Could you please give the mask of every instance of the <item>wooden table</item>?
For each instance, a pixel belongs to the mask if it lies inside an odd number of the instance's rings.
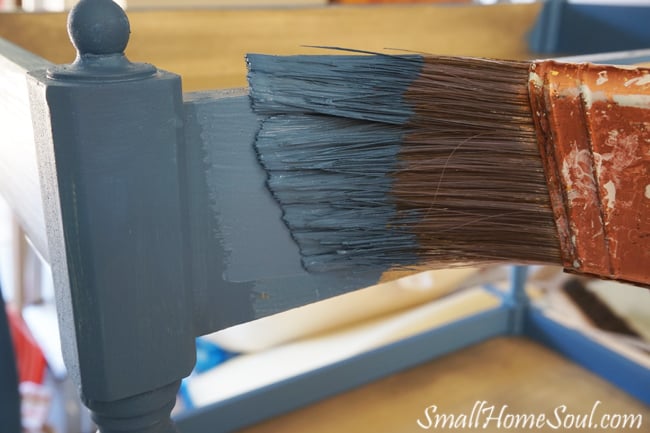
[[[555,424],[554,410],[561,405],[567,405],[567,413],[579,414],[590,413],[597,401],[603,402],[596,408],[596,420],[603,414],[642,414],[643,424],[640,429],[619,429],[615,431],[647,431],[650,426],[650,407],[639,402],[609,383],[567,360],[556,353],[527,339],[511,338],[496,338],[348,392],[295,412],[268,421],[243,431],[244,433],[293,432],[327,433],[332,432],[381,433],[411,433],[427,431],[417,425],[418,418],[426,425],[425,408],[436,404],[440,413],[458,414],[465,413],[469,415],[476,402],[486,401],[488,406],[495,405],[495,417],[503,405],[508,405],[505,413],[515,414],[546,413]],[[500,432],[508,430],[496,427],[495,420],[485,429],[459,429],[454,431],[468,431]],[[606,429],[588,429],[558,430],[548,427],[534,432],[572,431],[594,432],[614,431]],[[448,429],[431,427],[428,431],[453,431]]]

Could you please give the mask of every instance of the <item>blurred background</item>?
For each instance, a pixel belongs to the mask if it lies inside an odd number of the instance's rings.
[[[269,6],[273,7],[284,6],[297,6],[314,5],[341,4],[420,3],[479,3],[483,4],[506,3],[531,3],[536,0],[514,0],[510,1],[496,0],[378,0],[240,0],[190,0],[186,1],[174,0],[118,0],[117,3],[126,8],[154,8],[181,7],[185,8],[208,7],[256,7]],[[5,10],[11,10],[20,9],[31,12],[42,11],[62,11],[67,10],[76,4],[77,0],[4,0],[0,3]]]

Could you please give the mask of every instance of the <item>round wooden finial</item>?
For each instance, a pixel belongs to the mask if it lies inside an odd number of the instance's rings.
[[[77,51],[77,58],[71,65],[54,66],[48,70],[48,76],[53,79],[65,80],[102,81],[119,81],[141,79],[149,77],[155,74],[156,68],[152,65],[144,63],[131,63],[124,54],[130,35],[130,25],[126,14],[121,7],[111,0],[81,0],[71,11],[68,17],[68,32],[71,40]]]
[[[111,0],[81,0],[72,10],[68,17],[68,31],[73,44],[81,56],[88,54],[101,55],[119,54],[123,53],[128,43],[130,32],[130,27],[128,19],[122,8]]]

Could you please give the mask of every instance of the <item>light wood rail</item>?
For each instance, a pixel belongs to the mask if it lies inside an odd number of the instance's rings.
[[[438,54],[465,55],[504,58],[525,58],[529,56],[525,37],[540,11],[540,4],[472,6],[445,5],[345,6],[318,8],[236,9],[129,11],[132,35],[126,52],[131,60],[152,63],[158,67],[182,75],[184,91],[245,86],[246,68],[243,56],[248,52],[287,54],[323,52],[304,47],[304,45],[327,45],[377,51],[393,48]],[[5,38],[54,63],[68,63],[74,59],[74,52],[65,32],[66,14],[0,14],[0,37]]]

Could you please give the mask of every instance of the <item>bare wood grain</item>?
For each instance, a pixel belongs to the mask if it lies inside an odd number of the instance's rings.
[[[516,58],[528,57],[525,34],[532,26],[540,9],[540,4],[482,6],[473,5],[455,6],[426,5],[368,6],[347,6],[322,8],[185,10],[130,11],[132,37],[126,54],[134,61],[145,61],[183,76],[184,91],[245,86],[245,72],[244,55],[248,52],[287,54],[317,52],[303,45],[332,45],[378,51],[388,47],[442,54]],[[64,14],[0,14],[0,35],[56,63],[70,62],[75,54],[67,39]]]

